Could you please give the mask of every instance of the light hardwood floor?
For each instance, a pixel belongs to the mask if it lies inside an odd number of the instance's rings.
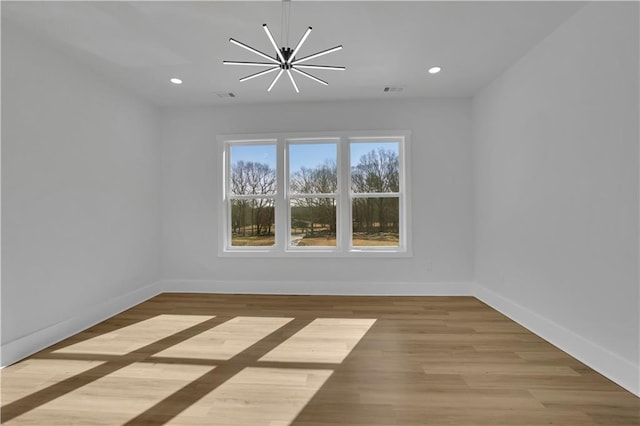
[[[149,425],[153,424],[278,426],[459,425],[640,425],[640,399],[472,297],[362,297],[163,294],[2,370],[2,424],[49,425]]]

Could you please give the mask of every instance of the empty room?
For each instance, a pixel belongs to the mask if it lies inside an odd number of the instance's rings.
[[[6,425],[365,426],[371,425],[636,426],[640,425],[640,41],[640,3],[633,1],[260,1],[1,1],[1,380],[0,421]]]

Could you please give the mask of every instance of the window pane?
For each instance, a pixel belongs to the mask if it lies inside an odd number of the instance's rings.
[[[232,235],[231,246],[271,246],[275,244],[275,227],[274,220],[275,216],[273,199],[264,198],[260,199],[241,200],[235,199],[231,199],[231,233]]]
[[[352,213],[353,225],[352,246],[384,246],[399,247],[399,197],[392,197],[390,198],[356,198],[352,200]]]
[[[333,198],[298,198],[291,200],[291,231],[290,242],[291,246],[327,246],[336,247],[336,200]]]
[[[230,147],[230,160],[231,164],[230,175],[230,189],[232,194],[244,195],[249,194],[271,195],[276,193],[276,144],[268,145],[234,145]]]
[[[300,194],[312,194],[319,193],[329,194],[337,192],[337,145],[334,143],[326,143],[318,144],[307,143],[303,144],[289,144],[289,185],[291,193]]]
[[[399,192],[399,142],[351,142],[350,147],[351,171],[351,187],[353,192],[358,193],[368,193]]]

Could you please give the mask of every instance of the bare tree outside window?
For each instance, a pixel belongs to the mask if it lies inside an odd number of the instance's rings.
[[[290,199],[290,245],[300,247],[312,246],[317,247],[327,246],[336,247],[336,194],[338,187],[337,167],[336,163],[337,147],[335,143],[329,144],[290,144],[290,164],[289,189],[292,195]]]
[[[400,189],[399,184],[400,180],[399,157],[397,146],[388,147],[388,143],[382,144],[372,143],[362,145],[359,149],[372,148],[357,158],[352,158],[351,177],[351,189],[355,195],[361,194],[366,196],[352,198],[352,246],[398,246],[400,225],[399,196],[388,196],[399,193]],[[376,194],[388,194],[383,197]]]
[[[277,176],[275,168],[265,162],[242,160],[232,162],[230,173],[230,191],[232,195],[231,206],[231,246],[271,246],[275,244],[275,200]],[[255,146],[251,152],[251,147],[242,147],[232,152],[232,160],[234,155],[243,158],[251,155],[258,156],[263,146]],[[242,196],[252,196],[249,198],[242,198]]]

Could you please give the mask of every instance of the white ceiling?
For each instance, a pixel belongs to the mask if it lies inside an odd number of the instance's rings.
[[[260,60],[261,58],[227,42],[232,37],[267,53],[274,54],[262,28],[263,23],[268,23],[276,40],[280,40],[282,3],[275,1],[243,2],[195,1],[17,2],[2,1],[2,20],[8,19],[60,46],[66,53],[121,85],[160,105],[186,106],[256,102],[268,102],[427,97],[469,97],[493,80],[581,7],[583,2],[505,2],[297,1],[291,2],[290,46],[294,47],[308,25],[314,27],[298,58],[342,43],[344,49],[318,59],[315,63],[347,66],[347,71],[311,71],[330,84],[325,87],[298,75],[297,81],[302,93],[296,95],[288,79],[282,78],[270,94],[266,90],[274,74],[241,83],[237,79],[260,70],[253,67],[224,66],[222,60]],[[442,65],[443,71],[437,75],[429,75],[426,70],[433,65]],[[383,93],[384,86],[399,86],[405,89],[399,93]],[[175,75],[185,81],[180,87],[167,81]],[[219,98],[217,92],[234,92],[235,98]]]

